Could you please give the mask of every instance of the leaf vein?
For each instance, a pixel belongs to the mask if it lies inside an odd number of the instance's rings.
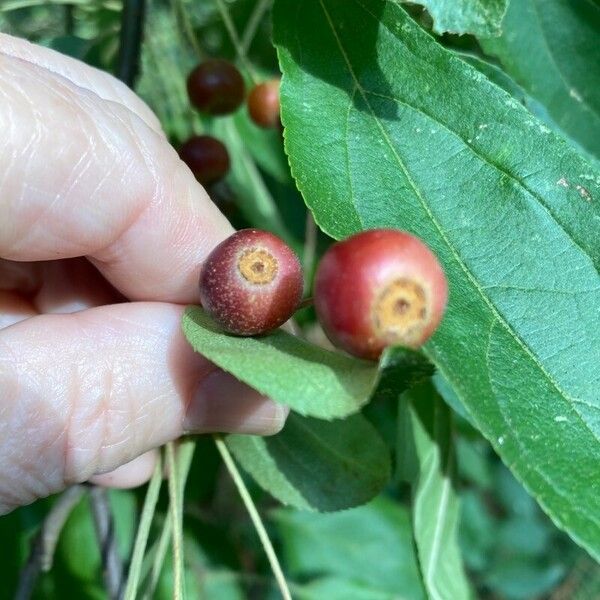
[[[321,6],[333,35],[350,74],[355,84],[388,146],[392,152],[400,168],[428,216],[459,266],[483,300],[496,320],[501,324],[561,396],[568,401],[571,409],[577,416],[583,425],[592,435],[596,441],[600,441],[598,436],[575,407],[571,396],[565,392],[547,371],[529,347],[517,334],[500,313],[484,292],[481,286],[462,259],[454,246],[450,241],[410,174],[407,168],[378,117],[369,101],[367,93],[361,85],[353,69],[349,58],[343,46],[331,17],[324,4],[324,0],[319,0]],[[376,17],[358,0],[353,1],[362,8],[364,12],[374,18]]]

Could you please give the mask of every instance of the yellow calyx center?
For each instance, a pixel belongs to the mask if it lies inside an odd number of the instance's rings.
[[[416,342],[429,315],[429,309],[426,291],[420,283],[408,278],[399,278],[386,285],[378,294],[373,305],[372,316],[376,333],[394,343],[401,343],[405,345],[410,345]]]
[[[244,252],[240,257],[238,261],[238,269],[242,276],[250,283],[261,285],[267,284],[274,280],[278,271],[278,263],[274,256],[264,249],[251,249]]]

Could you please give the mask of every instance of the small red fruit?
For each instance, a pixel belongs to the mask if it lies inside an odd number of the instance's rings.
[[[206,185],[222,179],[227,173],[230,167],[230,160],[228,152],[224,144],[215,138],[207,135],[193,136],[182,145],[179,150],[179,155],[181,159],[190,169],[201,184]]]
[[[359,233],[330,247],[321,261],[317,271],[315,283],[315,308],[320,322],[329,339],[337,346],[351,354],[364,358],[377,359],[387,345],[400,345],[415,348],[424,343],[433,333],[441,321],[447,301],[447,282],[443,271],[436,257],[422,241],[406,232],[388,229],[377,229]]]
[[[209,59],[192,70],[187,79],[187,89],[191,104],[201,111],[213,115],[222,115],[234,112],[243,102],[245,90],[243,78],[237,68],[231,62],[221,59]]]
[[[263,128],[276,128],[281,127],[279,95],[280,79],[276,79],[259,84],[254,87],[249,94],[247,100],[248,109],[250,116],[254,123]]]
[[[301,300],[303,289],[302,267],[294,252],[278,237],[268,232],[255,229],[245,229],[235,233],[221,243],[211,252],[203,266],[200,276],[200,296],[202,305],[208,314],[226,331],[238,335],[247,336],[265,333],[280,326],[292,316]]]

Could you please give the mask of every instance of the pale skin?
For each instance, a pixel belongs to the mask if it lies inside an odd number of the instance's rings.
[[[218,369],[189,347],[179,328],[184,305],[199,302],[197,282],[200,266],[211,249],[234,231],[168,143],[154,114],[135,94],[111,76],[49,50],[0,33],[0,515],[83,480],[123,488],[144,482],[152,472],[157,447],[184,434],[223,431],[271,435],[282,428],[286,410]]]

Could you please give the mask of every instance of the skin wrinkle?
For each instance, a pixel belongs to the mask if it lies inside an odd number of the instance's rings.
[[[103,164],[108,157],[111,165],[103,165],[102,175],[93,192],[99,196],[103,182],[111,181],[118,172],[122,187],[130,191],[130,196],[138,198],[135,202],[129,202],[131,215],[122,217],[125,221],[123,229],[127,229],[135,217],[135,213],[148,207],[147,199],[157,193],[157,167],[153,165],[150,176],[138,176],[149,171],[148,157],[157,154],[149,149],[144,152],[139,148],[142,138],[152,136],[154,146],[162,139],[156,132],[134,127],[133,122],[140,126],[139,118],[125,109],[126,118],[118,114],[117,110],[122,113],[125,108],[119,105],[113,111],[87,90],[73,90],[69,81],[48,81],[44,73],[22,73],[20,69],[8,69],[7,78],[13,90],[20,90],[21,97],[17,102],[28,106],[32,104],[28,94],[19,83],[20,78],[26,77],[26,81],[31,84],[31,75],[35,76],[35,86],[46,88],[48,97],[55,97],[62,103],[60,111],[74,114],[78,125],[71,129],[83,143],[71,140],[67,146],[81,148],[85,154],[98,147],[97,141],[101,141],[104,151],[95,153],[96,163]],[[59,200],[68,205],[72,194],[65,194],[64,189],[57,192],[53,202],[37,215],[33,222],[24,224],[21,231],[15,231],[13,245],[2,254],[7,255],[31,244],[31,237],[35,235],[35,224],[44,221],[56,206]],[[49,139],[53,136],[52,131],[43,129],[46,119],[32,108],[32,114],[25,120],[44,132],[39,136]],[[95,244],[82,253],[92,253],[100,247],[111,244],[122,232],[117,228],[104,226],[111,233],[110,238]],[[118,138],[113,134],[115,117],[121,124]],[[71,172],[65,179],[77,180],[77,175]],[[29,159],[36,161],[34,153],[30,153]],[[75,164],[82,164],[81,157]],[[66,214],[61,206],[60,214]],[[85,245],[86,240],[80,240],[81,244]],[[96,212],[97,216],[104,214]]]
[[[123,83],[101,70],[88,65],[84,67],[77,61],[48,48],[39,47],[25,40],[0,33],[0,55],[10,58],[22,60],[44,69],[57,76],[64,77],[76,85],[94,92],[105,102],[113,102],[121,104],[140,116],[147,124],[158,132],[164,135],[159,121],[147,104],[129,90]]]
[[[0,439],[4,439],[7,446],[0,454],[8,456],[6,464],[11,466],[6,473],[1,473],[0,480],[0,492],[3,502],[7,500],[12,504],[20,504],[25,497],[29,502],[42,495],[46,495],[51,492],[51,487],[45,483],[46,469],[47,465],[44,465],[44,473],[39,472],[40,466],[35,463],[27,453],[19,451],[19,446],[14,444],[14,440],[10,436],[1,435]],[[12,422],[16,424],[18,431],[23,430],[27,431],[31,429],[31,416],[29,407],[22,393],[18,392],[24,387],[13,375],[4,379],[3,391],[13,388],[12,402],[10,396],[5,395],[2,404],[5,408],[12,406],[13,410],[8,419],[4,418],[0,422],[5,423]],[[39,426],[32,431],[36,438],[41,439],[43,432],[38,435]],[[45,454],[46,447],[41,447],[41,453]],[[34,423],[37,416],[34,412]],[[12,379],[14,385],[10,385]]]

